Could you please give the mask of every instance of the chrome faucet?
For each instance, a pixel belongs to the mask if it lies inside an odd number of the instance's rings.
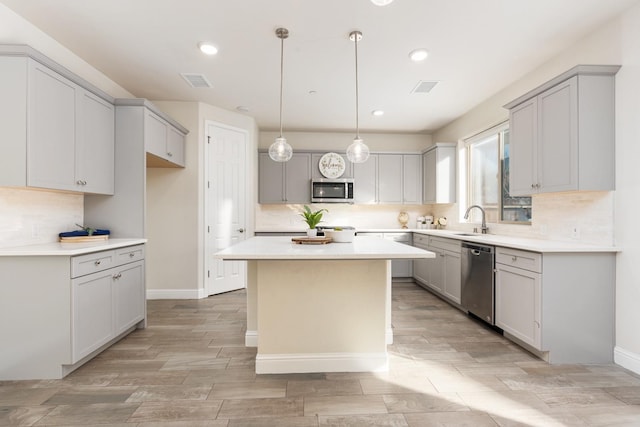
[[[477,205],[473,205],[469,207],[468,208],[464,215],[464,219],[468,219],[471,209],[476,208],[480,209],[482,216],[481,230],[482,234],[486,234],[488,232],[488,228],[486,224],[485,213],[485,211],[481,206]]]

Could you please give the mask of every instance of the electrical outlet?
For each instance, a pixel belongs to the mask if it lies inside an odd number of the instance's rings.
[[[579,239],[580,237],[580,228],[576,226],[573,226],[571,232],[571,237],[574,239]]]

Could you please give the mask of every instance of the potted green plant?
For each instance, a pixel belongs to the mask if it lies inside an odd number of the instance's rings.
[[[317,231],[316,227],[318,223],[322,222],[323,212],[329,212],[325,209],[321,209],[316,211],[312,211],[310,207],[304,204],[304,210],[300,214],[309,227],[309,230],[307,230],[307,235],[310,237],[317,235]]]

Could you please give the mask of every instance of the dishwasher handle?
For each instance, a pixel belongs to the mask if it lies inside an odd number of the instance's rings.
[[[476,249],[470,249],[470,253],[475,256],[480,256],[481,252],[480,250]]]

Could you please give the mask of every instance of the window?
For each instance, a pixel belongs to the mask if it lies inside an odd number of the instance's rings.
[[[508,123],[504,123],[466,140],[468,169],[467,174],[467,206],[476,205],[482,206],[486,213],[486,222],[519,223],[529,224],[531,220],[531,198],[510,196],[509,191],[509,152],[510,152]],[[480,214],[479,210],[473,210],[471,221],[480,222]]]

